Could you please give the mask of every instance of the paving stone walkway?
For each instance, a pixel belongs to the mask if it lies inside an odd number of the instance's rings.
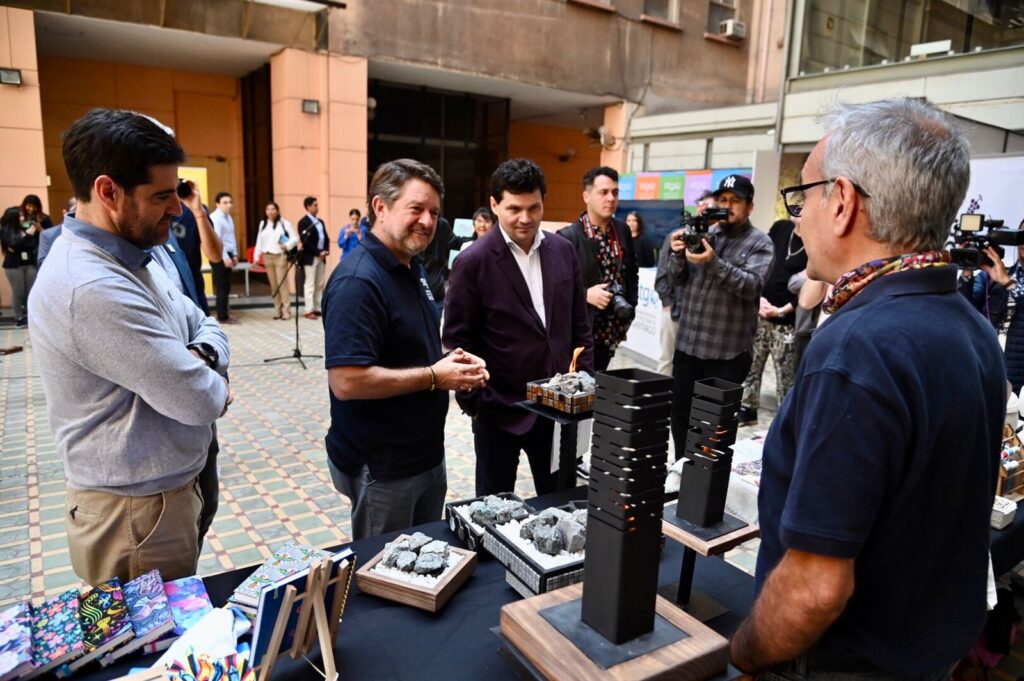
[[[241,323],[225,326],[232,348],[231,380],[236,398],[228,414],[218,422],[220,443],[221,505],[200,559],[199,573],[205,575],[259,562],[271,555],[271,548],[291,537],[319,547],[348,541],[350,528],[348,503],[334,490],[326,465],[323,438],[329,424],[328,388],[321,359],[310,360],[305,371],[293,360],[264,364],[264,357],[290,356],[294,345],[294,324],[272,320],[269,308],[233,311]],[[37,601],[80,583],[70,566],[63,524],[64,476],[47,420],[42,385],[33,362],[30,333],[4,325],[0,329],[0,347],[23,345],[25,352],[0,357],[0,549],[0,607],[27,598]],[[449,500],[473,497],[474,459],[470,422],[453,401],[446,424]],[[320,322],[300,319],[302,351],[314,354],[323,353],[323,330]],[[747,572],[753,572],[757,540],[732,550],[725,558]],[[535,495],[524,456],[516,492],[525,498]],[[773,412],[762,408],[762,423],[746,432],[766,428]],[[628,358],[619,355],[612,367],[633,365]]]

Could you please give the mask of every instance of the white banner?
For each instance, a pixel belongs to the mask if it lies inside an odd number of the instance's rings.
[[[1019,193],[1024,185],[1024,156],[1002,156],[998,157],[973,159],[970,163],[971,176],[966,198],[957,216],[964,213],[980,213],[985,215],[986,219],[1001,219],[1005,221],[1004,228],[1017,228],[1024,216],[1024,203],[1021,202]]]
[[[636,316],[632,323],[626,339],[622,345],[627,348],[657,362],[661,355],[660,333],[662,318],[662,308],[660,299],[654,287],[656,268],[639,268],[639,277],[638,304],[636,310]]]
[[[971,176],[966,198],[956,218],[965,213],[979,213],[984,215],[986,220],[999,219],[1004,221],[1003,228],[1016,229],[1024,218],[1024,204],[1020,199],[1019,193],[1024,185],[1024,156],[1001,156],[997,157],[972,159],[970,162]],[[1017,260],[1017,249],[1013,247],[1004,247],[1005,253],[1004,261],[1009,265]]]

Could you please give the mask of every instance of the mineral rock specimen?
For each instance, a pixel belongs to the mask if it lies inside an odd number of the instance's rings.
[[[482,500],[473,502],[469,507],[470,518],[474,523],[482,525],[493,523],[504,524],[513,519],[520,520],[526,517],[528,513],[523,503],[519,501],[502,499],[493,495],[489,495]]]
[[[450,552],[448,543],[438,540],[434,540],[420,549],[420,557],[421,557],[427,554],[435,554],[440,556],[445,561],[448,557]]]
[[[576,522],[585,527],[587,523],[587,509],[578,509],[572,512],[572,519]]]
[[[559,521],[555,528],[561,535],[564,541],[565,550],[571,553],[576,553],[584,550],[586,541],[586,527],[571,519],[564,519]]]
[[[432,538],[420,532],[415,532],[409,540],[409,550],[414,551],[419,551],[419,549],[433,541]]]
[[[548,381],[545,386],[555,391],[568,396],[572,396],[578,394],[586,394],[595,392],[596,386],[595,380],[587,372],[581,371],[575,373],[557,374]]]
[[[404,551],[409,551],[409,543],[404,540],[401,542],[390,542],[385,545],[384,556],[381,562],[386,567],[395,567],[397,562],[398,556]]]
[[[415,562],[415,572],[419,574],[435,574],[441,572],[447,563],[440,553],[426,552],[421,552],[420,556]]]
[[[554,527],[546,525],[540,525],[534,528],[533,543],[540,552],[550,555],[558,555],[564,548],[564,539],[561,533]]]
[[[412,551],[402,551],[397,558],[396,565],[397,569],[407,572],[412,571],[417,560],[417,554]]]

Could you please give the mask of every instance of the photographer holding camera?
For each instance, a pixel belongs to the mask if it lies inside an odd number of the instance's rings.
[[[749,220],[753,207],[754,187],[748,178],[733,174],[724,178],[714,193],[719,209],[706,211],[703,219],[685,218],[693,226],[680,229],[673,233],[671,243],[672,254],[666,265],[669,286],[678,287],[679,324],[673,366],[672,431],[678,457],[685,445],[693,385],[696,380],[716,377],[739,384],[743,382],[752,364],[752,345],[757,325],[760,297],[773,262],[774,248],[769,236],[753,227]],[[711,223],[704,234],[701,225]]]
[[[594,345],[594,364],[597,371],[605,370],[620,343],[625,339],[635,314],[635,308],[638,302],[638,270],[632,235],[625,223],[614,218],[618,205],[618,172],[608,167],[597,167],[587,172],[583,179],[583,198],[586,208],[575,223],[558,231],[559,235],[570,241],[575,247],[583,278]]]

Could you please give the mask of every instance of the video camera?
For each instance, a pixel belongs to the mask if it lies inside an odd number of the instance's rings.
[[[689,229],[686,233],[680,234],[675,238],[683,240],[688,251],[695,254],[704,252],[703,239],[707,236],[710,225],[722,221],[727,220],[730,214],[728,209],[715,207],[706,209],[702,214],[689,214],[684,209],[681,213],[680,227]]]
[[[1005,221],[993,219],[986,220],[983,214],[966,213],[961,215],[958,225],[954,226],[953,233],[956,246],[950,249],[951,261],[958,266],[965,269],[976,269],[984,265],[993,265],[992,260],[983,251],[991,246],[1001,258],[1006,254],[1001,245],[1016,246],[1024,245],[1024,230],[1002,228]]]

